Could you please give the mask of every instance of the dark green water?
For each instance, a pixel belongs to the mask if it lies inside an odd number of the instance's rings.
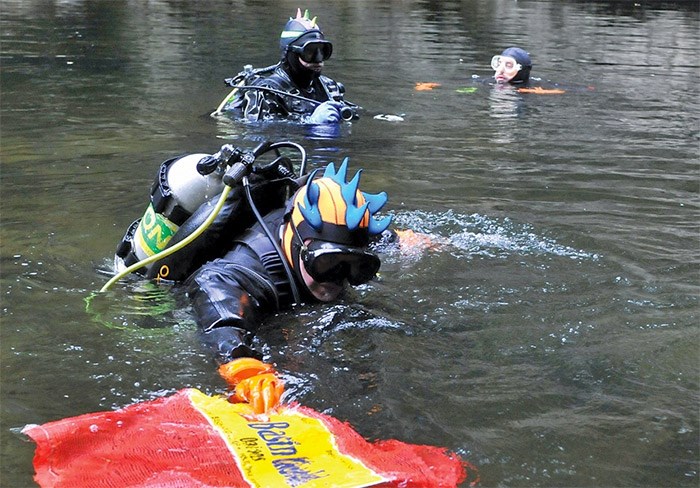
[[[194,386],[212,394],[224,390],[210,359],[199,346],[186,300],[176,291],[140,284],[123,284],[95,300],[89,314],[83,300],[107,281],[112,254],[127,225],[144,211],[150,184],[161,161],[180,153],[213,152],[226,142],[252,147],[263,137],[303,143],[316,166],[350,156],[352,169],[363,168],[367,191],[387,191],[397,226],[427,232],[449,243],[420,255],[387,255],[380,281],[364,286],[339,305],[306,307],[269,318],[258,343],[285,376],[292,399],[350,422],[365,437],[448,446],[479,467],[483,486],[699,486],[699,202],[700,26],[697,3],[504,1],[312,1],[307,4],[335,46],[325,73],[346,84],[348,99],[365,107],[362,119],[333,138],[319,138],[288,124],[250,126],[208,116],[228,92],[222,81],[250,63],[258,67],[277,61],[277,35],[297,2],[63,2],[2,0],[0,7],[0,271],[2,324],[0,328],[0,480],[3,487],[33,486],[33,445],[17,432],[25,425],[126,405]],[[564,95],[521,94],[472,81],[472,75],[490,77],[490,56],[515,43],[532,52],[534,76],[562,84]],[[441,82],[434,91],[415,91],[416,82]],[[379,113],[403,115],[403,123],[373,119]]]

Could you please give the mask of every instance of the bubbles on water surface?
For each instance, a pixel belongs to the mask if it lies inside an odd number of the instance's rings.
[[[529,224],[518,224],[507,218],[499,220],[478,214],[462,215],[449,210],[440,214],[421,211],[415,211],[400,213],[394,216],[394,228],[408,228],[428,234],[441,244],[447,244],[455,249],[464,251],[470,256],[505,257],[513,254],[524,255],[551,255],[579,260],[596,260],[600,258],[598,254],[577,249],[558,243],[555,239],[536,233]]]

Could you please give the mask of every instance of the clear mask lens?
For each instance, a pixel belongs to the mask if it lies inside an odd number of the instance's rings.
[[[494,71],[502,70],[507,76],[514,76],[522,67],[513,57],[497,55],[492,58],[491,62],[491,66]]]

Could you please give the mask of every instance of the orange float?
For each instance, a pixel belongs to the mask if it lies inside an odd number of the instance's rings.
[[[436,82],[417,82],[415,86],[415,90],[418,91],[427,91],[432,90],[441,86],[441,84]]]
[[[563,94],[567,92],[562,89],[547,89],[540,87],[524,87],[516,89],[520,93],[540,94],[544,95],[551,94]]]

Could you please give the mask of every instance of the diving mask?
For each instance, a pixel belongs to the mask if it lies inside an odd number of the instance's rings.
[[[299,46],[293,44],[289,46],[289,50],[299,55],[299,56],[304,62],[312,64],[323,62],[331,57],[333,49],[332,43],[330,41],[319,39],[311,39]]]
[[[515,58],[508,56],[498,55],[494,55],[491,61],[491,66],[494,71],[503,70],[505,75],[511,78],[515,76],[522,68],[521,64],[518,63]]]
[[[380,267],[380,258],[375,254],[361,248],[346,246],[326,241],[314,240],[307,245],[302,246],[300,253],[300,259],[309,275],[316,281],[320,283],[341,283],[346,279],[351,285],[356,286],[370,281],[376,274]]]

